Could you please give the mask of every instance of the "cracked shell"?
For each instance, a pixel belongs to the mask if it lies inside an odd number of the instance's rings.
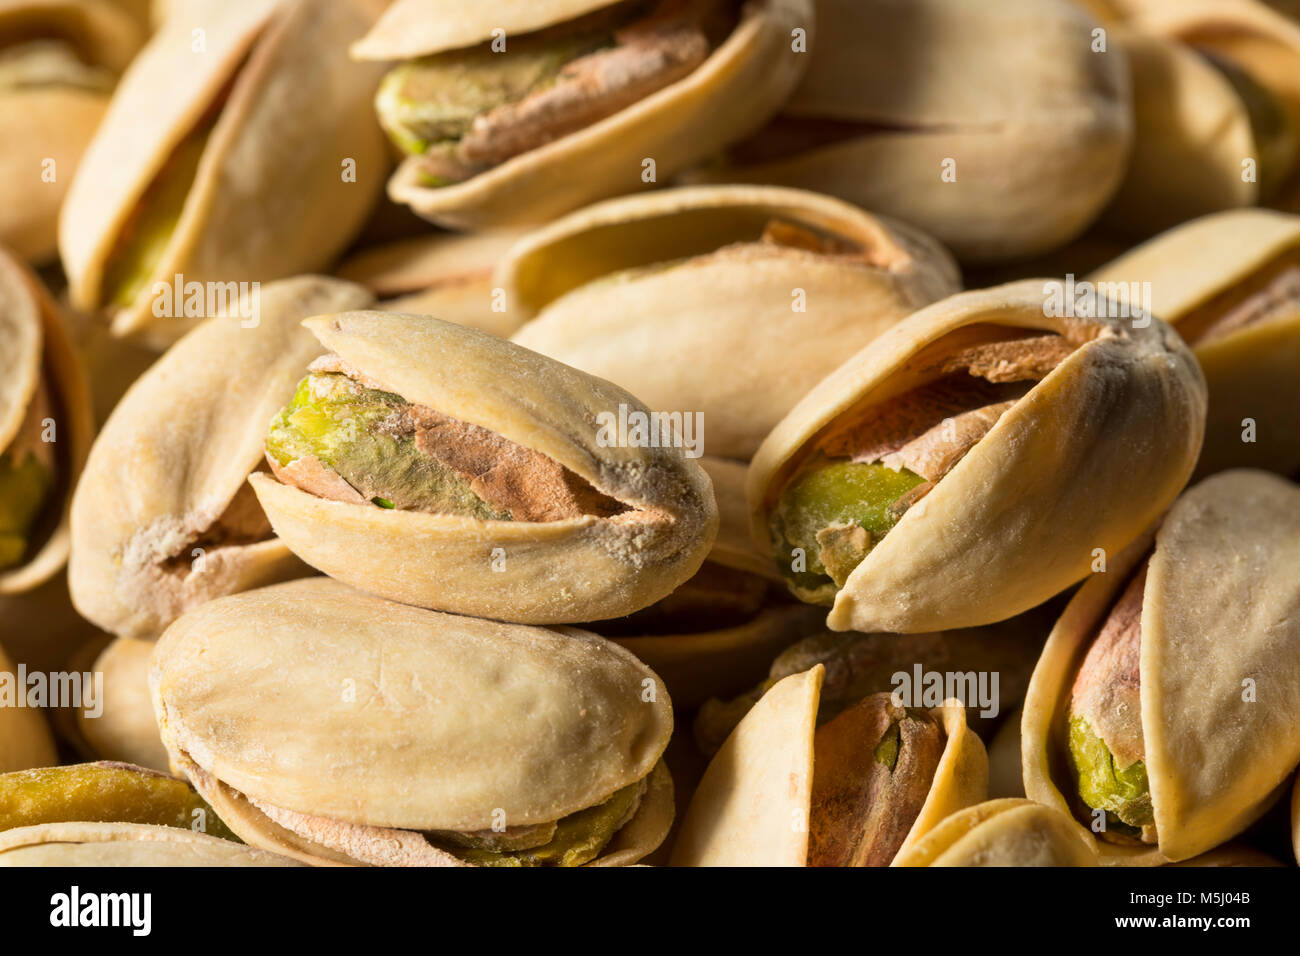
[[[600,803],[627,786],[647,780],[644,798],[592,864],[633,864],[664,840],[672,818],[672,787],[660,760],[672,730],[672,706],[657,677],[629,653],[594,635],[571,628],[551,630],[448,615],[365,596],[327,578],[292,582],[211,602],[177,621],[157,645],[150,681],[156,713],[167,750],[229,826],[251,845],[316,864],[403,862],[397,849],[402,840],[421,842],[417,865],[460,865],[458,858],[420,839],[413,831],[484,831],[504,820],[511,828],[542,825]]]

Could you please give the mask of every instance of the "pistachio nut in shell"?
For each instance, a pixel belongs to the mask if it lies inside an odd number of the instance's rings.
[[[671,702],[654,674],[622,648],[577,629],[550,630],[443,614],[363,595],[327,578],[291,582],[210,602],[176,621],[158,644],[149,683],[167,751],[230,826],[249,844],[313,863],[396,865],[620,865],[634,863],[661,843],[672,820],[672,785],[660,761],[672,730]]]
[[[381,131],[375,126],[367,101],[380,76],[376,66],[349,62],[345,44],[368,26],[373,11],[356,0],[257,0],[245,4],[205,0],[160,28],[126,72],[74,179],[60,215],[60,251],[73,305],[86,312],[106,311],[115,334],[166,345],[219,308],[218,296],[232,300],[239,285],[289,276],[325,267],[362,226],[381,186],[387,160]],[[197,283],[206,292],[201,310],[173,300],[164,291]],[[191,34],[194,22],[203,22],[205,53],[194,53]]]
[[[396,0],[352,53],[364,59],[405,60],[386,77],[375,101],[380,120],[407,157],[389,183],[389,196],[433,222],[460,229],[543,222],[597,200],[646,189],[759,128],[777,109],[797,83],[808,57],[795,49],[794,33],[812,33],[811,0],[553,0],[525,5],[504,0],[481,0],[468,9],[456,0]]]
[[[130,823],[99,823],[74,821],[31,826],[0,832],[0,867],[211,867],[256,866],[292,867],[302,865],[292,860],[186,828]]]
[[[36,275],[9,253],[0,248],[0,340],[5,346],[0,353],[0,597],[28,592],[50,579],[64,566],[69,550],[68,503],[89,447],[94,427],[90,399],[81,362],[76,352],[64,316]]]
[[[93,717],[80,710],[75,717],[80,739],[99,759],[124,762],[163,772],[169,771],[168,757],[160,739],[149,692],[148,679],[152,642],[120,636],[108,644],[93,662],[92,672],[103,675],[103,713]]]
[[[1231,467],[1254,467],[1292,475],[1300,465],[1300,216],[1267,210],[1243,209],[1212,215],[1175,227],[1093,272],[1088,279],[1111,297],[1134,300],[1149,292],[1151,310],[1170,323],[1193,350],[1208,382],[1209,401],[1205,440],[1196,474],[1203,476]]]
[[[960,274],[945,249],[917,230],[876,217],[835,199],[798,190],[757,186],[702,186],[613,199],[570,215],[523,239],[502,262],[497,277],[513,310],[529,320],[512,338],[516,342],[628,388],[652,408],[700,412],[709,454],[746,460],[795,402],[853,352],[909,313],[959,290]],[[670,361],[646,361],[648,350],[675,358]]]
[[[144,38],[137,24],[110,4],[94,0],[12,0],[0,7],[0,142],[6,144],[0,154],[0,183],[4,184],[0,209],[0,242],[30,262],[43,263],[55,258],[58,211],[75,169],[106,108],[116,79]]]
[[[1003,798],[968,807],[948,817],[899,857],[895,865],[913,867],[930,866],[991,867],[1017,866],[1058,867],[1085,867],[1098,865],[1097,853],[1083,829],[1062,812],[1023,798]]]
[[[124,763],[95,762],[24,770],[0,775],[0,831],[56,823],[87,822],[133,823],[187,828],[225,839],[236,838],[187,782],[164,773]]]
[[[756,136],[730,149],[717,164],[689,173],[690,181],[763,182],[826,193],[919,227],[943,242],[964,263],[988,263],[1028,257],[1062,245],[1082,232],[1100,212],[1121,180],[1132,134],[1128,71],[1122,49],[1094,50],[1096,21],[1066,0],[1001,0],[997,3],[971,3],[966,0],[820,0],[816,5],[818,28],[806,75],[778,118]]]
[[[1204,423],[1205,381],[1189,349],[1163,321],[1094,294],[1062,308],[1063,283],[1029,280],[957,295],[923,309],[882,334],[807,394],[765,440],[751,464],[748,481],[752,533],[774,556],[797,597],[833,606],[827,622],[831,629],[909,633],[975,626],[1006,619],[1040,604],[1088,574],[1096,548],[1116,552],[1157,517],[1187,481],[1200,448]]]
[[[505,229],[473,234],[437,233],[402,238],[362,249],[339,266],[335,274],[364,286],[381,300],[380,307],[389,311],[432,315],[508,338],[521,322],[505,307],[506,299],[493,280],[493,271],[516,241],[524,235],[524,230]]]
[[[57,758],[53,737],[43,712],[39,707],[25,707],[27,688],[18,683],[16,667],[5,654],[4,648],[0,646],[0,774],[56,764]]]
[[[718,516],[708,475],[664,430],[658,442],[622,441],[607,424],[623,410],[649,415],[639,400],[616,386],[481,331],[427,317],[378,312],[346,312],[305,321],[329,354],[314,364],[291,401],[269,425],[266,448],[274,475],[256,473],[249,479],[277,534],[303,561],[354,587],[404,603],[528,624],[571,623],[621,617],[654,603],[690,578],[704,562],[717,532]]]
[[[1224,472],[1203,481],[1180,496],[1154,534],[1139,539],[1080,589],[1053,630],[1030,683],[1022,719],[1022,758],[1026,795],[1076,817],[1094,831],[1103,862],[1148,865],[1189,859],[1238,835],[1280,797],[1300,759],[1300,729],[1293,717],[1300,705],[1299,623],[1300,488],[1274,475],[1245,470]]]
[[[820,665],[778,681],[743,719],[707,767],[678,833],[672,856],[673,866],[725,866],[886,865],[949,813],[985,798],[988,763],[980,739],[965,726],[964,711],[954,700],[932,710],[905,710],[884,693],[863,699],[818,729],[816,721],[824,668]]]
[[[152,640],[187,609],[213,597],[311,573],[273,533],[246,479],[263,464],[265,424],[294,393],[295,384],[324,349],[300,322],[309,315],[370,305],[372,297],[360,287],[334,278],[303,277],[270,283],[261,291],[259,315],[255,324],[234,316],[211,318],[190,332],[138,379],[113,411],[92,450],[72,504],[72,552],[68,585],[79,612],[109,633]]]

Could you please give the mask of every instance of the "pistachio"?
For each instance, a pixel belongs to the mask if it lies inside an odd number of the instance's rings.
[[[260,866],[289,867],[301,865],[289,859],[184,828],[130,823],[91,823],[79,821],[28,826],[0,832],[0,867],[201,867]]]
[[[622,617],[662,599],[696,572],[713,542],[718,519],[707,473],[668,440],[651,447],[611,442],[597,423],[621,407],[649,414],[635,398],[612,385],[484,333],[428,317],[372,312],[319,316],[304,323],[332,353],[317,362],[298,398],[271,425],[266,452],[275,475],[253,474],[251,483],[276,532],[300,558],[346,583],[397,601],[523,623],[566,623]]]
[[[1075,817],[1093,833],[1103,861],[1142,865],[1191,859],[1240,834],[1275,802],[1300,759],[1300,732],[1286,716],[1300,698],[1299,631],[1291,608],[1294,602],[1299,487],[1267,473],[1241,470],[1214,475],[1191,488],[1175,502],[1155,531],[1141,536],[1077,593],[1054,628],[1032,676],[1021,723],[1021,752],[1026,796]]]
[[[898,857],[897,866],[952,866],[975,867],[1025,866],[1098,866],[1097,852],[1081,828],[1061,812],[1026,799],[1004,798],[968,807],[951,815]]]
[[[363,595],[329,579],[308,579],[218,599],[185,615],[170,627],[157,646],[150,683],[162,736],[172,760],[245,842],[310,863],[381,865],[622,865],[634,863],[665,839],[672,817],[672,784],[660,760],[672,729],[671,702],[654,674],[625,650],[575,628],[556,631],[442,614]]]
[[[130,763],[162,772],[169,771],[168,759],[160,739],[149,696],[148,679],[149,662],[153,644],[148,641],[122,637],[109,642],[94,659],[90,671],[103,675],[103,712],[93,718],[81,710],[76,716],[76,734],[89,752],[100,759]]]
[[[16,828],[68,822],[108,822],[146,824],[198,830],[223,839],[237,839],[187,783],[174,777],[128,764],[99,762],[12,772],[0,775],[0,832]]]
[[[663,181],[750,132],[772,115],[799,79],[805,60],[790,47],[791,30],[812,28],[811,0],[576,0],[534,7],[488,1],[468,11],[452,0],[396,0],[352,51],[360,60],[403,61],[386,76],[374,103],[382,124],[407,158],[389,183],[389,196],[438,224],[463,229],[546,221],[592,201],[640,189],[642,162],[651,157],[656,181]]]
[[[14,706],[0,706],[0,774],[37,767],[53,765],[57,760],[54,744],[46,718],[38,708]],[[17,670],[6,654],[4,647],[0,645],[0,680],[17,684]]]
[[[1097,296],[1089,312],[1109,317],[1052,318],[1044,283],[1028,280],[938,301],[885,332],[805,396],[764,441],[749,470],[748,491],[754,540],[766,544],[797,598],[832,606],[827,625],[838,630],[913,632],[988,624],[1030,609],[1087,574],[1095,547],[1117,550],[1156,516],[1186,481],[1201,442],[1205,384],[1188,348],[1161,320],[1125,321],[1115,303]],[[1101,490],[1131,479],[1137,469],[1149,476],[1148,494],[1119,506]]]

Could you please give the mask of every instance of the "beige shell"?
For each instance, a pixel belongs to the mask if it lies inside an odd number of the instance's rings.
[[[685,187],[611,200],[573,214],[525,238],[502,262],[497,280],[519,316],[530,319],[513,341],[628,388],[654,409],[700,412],[703,416],[705,449],[711,455],[748,460],[766,435],[800,397],[858,348],[910,313],[960,289],[960,274],[945,249],[909,226],[885,221],[840,201],[798,190],[750,186]],[[855,244],[858,253],[826,254],[769,243],[758,244],[768,222],[775,220]]]
[[[814,733],[824,668],[819,665],[803,673],[789,676],[775,684],[741,722],[710,763],[691,802],[673,847],[673,866],[802,866],[806,865],[814,763]],[[900,857],[943,818],[985,797],[988,778],[987,758],[978,737],[966,727],[964,708],[950,700],[935,712],[944,727],[946,741],[930,790],[899,852]]]
[[[836,596],[827,624],[834,630],[914,632],[969,627],[1006,619],[1037,605],[1087,575],[1096,548],[1116,552],[1154,520],[1185,484],[1201,446],[1205,384],[1190,351],[1165,323],[1151,316],[1135,319],[1048,316],[1051,282],[1027,281],[961,294],[927,307],[881,335],[810,392],[768,436],[751,465],[748,490],[755,542],[768,541],[767,512],[788,478],[831,424],[933,378],[938,360],[987,327],[1061,334],[1075,349],[1010,410],[917,505],[913,505],[855,569]],[[1094,310],[1111,311],[1113,303],[1093,299]]]
[[[161,867],[300,866],[295,861],[240,844],[179,828],[127,823],[66,822],[18,828],[0,833],[0,867]]]
[[[33,527],[26,563],[0,571],[0,596],[18,594],[35,589],[62,569],[69,552],[68,511],[73,488],[85,460],[95,428],[84,371],[70,336],[66,318],[35,275],[9,253],[0,248],[0,341],[6,345],[0,353],[0,452],[7,448],[17,435],[39,383],[46,383],[52,405],[55,482],[49,493],[49,500]]]
[[[40,264],[54,258],[57,251],[56,228],[59,208],[82,154],[107,107],[108,94],[73,83],[51,83],[8,90],[0,95],[0,139],[5,148],[0,153],[0,181],[5,187],[0,204],[0,242],[27,260]],[[58,38],[73,47],[83,63],[120,73],[144,39],[138,26],[125,14],[103,0],[11,0],[0,7],[0,45],[33,37]]]
[[[1003,798],[968,807],[948,817],[898,858],[895,865],[912,867],[929,866],[993,867],[1014,866],[1086,867],[1097,865],[1097,854],[1084,830],[1063,813],[1025,799]]]
[[[627,652],[593,635],[570,628],[556,631],[453,616],[383,601],[319,577],[211,601],[171,626],[157,646],[150,682],[165,745],[227,824],[249,843],[307,860],[331,859],[265,818],[252,801],[350,823],[415,830],[445,829],[467,831],[490,828],[501,811],[510,825],[541,824],[594,805],[655,770],[672,731],[671,702],[654,674]],[[637,848],[641,857],[662,841],[671,820],[671,787],[653,786],[629,828],[650,845],[609,848],[607,855]]]
[[[1300,488],[1266,472],[1231,471],[1204,480],[1178,499],[1156,533],[1142,608],[1140,666],[1142,727],[1158,847],[1123,846],[1098,840],[1103,862],[1148,865],[1189,859],[1239,834],[1280,796],[1300,758],[1300,726],[1293,718],[1300,705],[1300,618],[1296,611],[1300,552]],[[1022,723],[1022,756],[1026,794],[1031,798],[1069,814],[1070,779],[1064,757],[1065,715],[1075,671],[1132,567],[1147,553],[1149,537],[1110,562],[1107,573],[1095,575],[1074,597],[1047,642],[1027,693]],[[1257,702],[1244,700],[1247,678],[1257,687]]]
[[[1120,49],[1093,52],[1095,21],[1067,0],[1009,0],[973,4],[966,0],[819,0],[817,36],[806,75],[778,121],[719,165],[691,174],[693,179],[773,183],[827,193],[911,223],[938,238],[964,262],[988,263],[1027,257],[1066,243],[1085,229],[1119,185],[1132,135],[1128,66]],[[809,142],[813,144],[792,152],[791,145]]]
[[[491,521],[326,500],[259,473],[249,478],[277,533],[303,561],[354,587],[406,603],[527,624],[575,623],[624,616],[663,598],[697,571],[715,540],[718,518],[708,475],[678,447],[600,446],[599,415],[646,409],[623,389],[483,332],[428,317],[376,312],[353,312],[310,319],[305,324],[330,351],[388,391],[452,417],[487,429],[553,459],[605,494],[635,509],[610,518],[588,516],[547,522]]]
[[[58,761],[52,736],[43,712],[39,708],[16,706],[17,700],[0,705],[0,773],[55,765]],[[0,646],[0,682],[9,685],[8,691],[25,700],[27,688],[18,683],[18,670],[6,655],[4,647]]]
[[[382,301],[380,307],[390,311],[431,315],[508,338],[518,327],[520,320],[505,307],[506,299],[493,280],[494,269],[525,231],[505,229],[475,234],[436,233],[396,240],[359,251],[339,266],[335,274],[369,288]]]
[[[92,450],[72,505],[72,556],[68,575],[73,599],[80,613],[111,634],[152,639],[187,609],[213,597],[311,573],[282,542],[268,534],[256,540],[222,541],[222,520],[237,497],[247,497],[246,478],[262,464],[266,425],[291,396],[310,362],[324,351],[300,323],[306,316],[369,305],[370,295],[358,286],[340,280],[304,277],[271,283],[263,290],[256,324],[235,317],[210,319],[186,336],[137,381],[114,410]]]
[[[756,129],[775,112],[797,83],[808,58],[792,49],[792,31],[812,32],[812,0],[747,0],[734,32],[692,74],[591,126],[520,155],[465,182],[440,189],[421,185],[417,157],[407,158],[389,183],[389,196],[431,221],[456,228],[476,229],[509,224],[540,223],[597,200],[646,189],[643,162],[650,158],[656,164],[654,181],[661,182]],[[457,0],[397,0],[370,35],[354,46],[354,54],[371,59],[397,59],[474,45],[490,37],[495,27],[520,34],[565,21],[610,2],[476,3],[468,10]]]
[[[376,65],[350,63],[345,45],[369,24],[370,8],[352,0],[259,0],[247,3],[195,0],[189,15],[165,22],[126,72],[70,189],[60,217],[60,249],[72,303],[82,311],[110,308],[115,335],[141,335],[158,344],[169,344],[195,324],[195,316],[167,316],[156,298],[155,281],[171,285],[176,274],[189,284],[265,281],[325,267],[361,227],[376,197],[387,162],[384,142],[368,101],[381,76]],[[219,116],[166,248],[136,300],[126,307],[110,306],[103,287],[106,265],[137,202],[181,142],[218,105]],[[203,22],[205,53],[192,52],[194,22]],[[344,161],[355,160],[355,182],[344,176]]]
[[[76,724],[81,738],[98,759],[125,762],[161,772],[169,772],[169,760],[161,739],[153,712],[148,683],[153,642],[124,637],[113,640],[94,661],[91,671],[103,675],[104,701],[103,713],[97,717],[89,717],[82,711],[77,711]]]
[[[1190,343],[1209,383],[1209,405],[1205,441],[1197,473],[1204,476],[1230,467],[1254,467],[1290,474],[1300,468],[1300,305],[1288,313],[1238,329],[1206,343],[1199,342],[1198,330],[1286,269],[1300,269],[1300,216],[1250,208],[1207,216],[1172,229],[1097,270],[1088,278],[1110,294],[1128,299],[1149,290],[1152,311],[1173,325]],[[1255,422],[1255,442],[1243,442],[1245,418]]]

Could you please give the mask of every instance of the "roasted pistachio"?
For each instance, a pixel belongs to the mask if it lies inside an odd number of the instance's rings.
[[[862,699],[819,728],[815,725],[825,668],[820,665],[778,681],[740,722],[708,767],[693,797],[674,846],[672,864],[684,866],[768,865],[827,865],[886,866],[948,814],[985,798],[988,780],[986,755],[978,737],[966,727],[963,708],[953,700],[931,710],[907,710],[883,693]]]
[[[1088,279],[1112,296],[1132,300],[1149,291],[1151,310],[1169,322],[1193,350],[1209,385],[1209,403],[1205,442],[1196,471],[1201,477],[1230,467],[1256,467],[1290,475],[1300,469],[1300,279],[1300,216],[1261,210],[1238,210],[1209,216],[1178,226],[1097,270]]]
[[[960,0],[818,0],[818,38],[811,48],[808,72],[779,117],[752,139],[738,144],[716,165],[691,176],[698,181],[772,183],[824,192],[911,223],[937,237],[964,262],[999,262],[1038,254],[1073,239],[1099,213],[1119,183],[1132,134],[1127,63],[1121,50],[1094,51],[1094,20],[1066,0],[1014,0],[976,5]]]
[[[513,341],[626,387],[653,408],[699,412],[707,428],[708,454],[748,460],[771,428],[805,392],[833,370],[846,356],[916,309],[959,290],[959,276],[951,258],[936,242],[909,227],[884,221],[838,201],[802,191],[767,187],[686,187],[612,200],[573,214],[523,239],[500,265],[497,280],[518,316],[529,319]],[[645,361],[647,347],[661,354],[684,357],[682,361]]]
[[[1012,617],[1042,602],[1087,574],[1096,548],[1117,551],[1159,514],[1187,480],[1202,440],[1205,383],[1190,351],[1163,321],[1140,313],[1122,319],[1116,302],[1094,295],[1084,307],[1064,313],[1052,308],[1052,282],[1028,281],[957,295],[920,311],[881,335],[805,396],[765,440],[749,470],[748,491],[754,540],[767,545],[797,597],[832,606],[827,625],[836,630],[914,632],[980,625]],[[1113,489],[1128,485],[1142,492],[1115,497]]]
[[[801,75],[806,57],[792,49],[791,32],[812,29],[811,0],[569,0],[527,5],[499,0],[481,0],[469,9],[454,0],[396,0],[368,35],[352,46],[354,57],[376,60],[405,60],[385,78],[375,103],[381,121],[407,158],[389,183],[389,195],[432,221],[458,228],[542,222],[593,201],[643,189],[646,182],[662,181],[758,127],[775,112]]]
[[[265,423],[290,396],[309,363],[323,351],[316,339],[299,324],[308,315],[369,305],[371,296],[358,286],[338,280],[308,277],[272,282],[263,290],[256,324],[232,316],[213,318],[191,332],[141,377],[114,410],[91,453],[72,505],[72,554],[68,581],[79,612],[109,633],[152,640],[183,611],[213,597],[311,572],[274,535],[246,480],[262,464]]]
[[[1006,798],[990,801],[958,811],[940,823],[925,836],[901,855],[895,863],[900,866],[942,866],[987,867],[1013,866],[1084,867],[1098,865],[1098,855],[1083,829],[1061,812],[1026,799]]]
[[[119,87],[70,189],[60,217],[60,249],[74,307],[109,312],[114,333],[166,345],[223,307],[213,289],[234,309],[232,288],[324,267],[343,249],[363,223],[375,199],[386,164],[384,142],[369,113],[368,98],[380,79],[376,65],[349,63],[344,45],[372,22],[375,10],[362,0],[276,0],[254,3],[195,0],[187,16],[167,20],[142,51]],[[203,22],[205,53],[190,52],[194,22]],[[196,283],[205,290],[202,307],[191,307],[187,288]],[[340,162],[356,165],[350,182]]]
[[[169,755],[241,838],[253,845],[311,863],[429,866],[633,864],[663,841],[672,819],[672,785],[660,759],[672,730],[671,702],[653,672],[610,642],[572,628],[555,631],[443,614],[368,597],[329,579],[308,579],[219,599],[191,612],[171,626],[158,645],[150,678],[155,710]]]
[[[302,560],[355,587],[406,603],[524,623],[547,624],[608,619],[632,613],[669,594],[699,569],[715,537],[718,519],[708,475],[667,438],[651,447],[613,441],[598,422],[622,409],[649,414],[633,396],[610,384],[482,332],[427,317],[375,312],[354,312],[316,317],[305,323],[330,353],[313,364],[295,399],[271,422],[265,450],[274,475],[254,474],[250,480],[277,533]]]
[[[164,867],[299,866],[295,861],[185,828],[129,823],[90,823],[77,821],[29,826],[0,832],[0,867]]]
[[[27,702],[14,699],[0,700],[0,774],[52,765],[57,761],[54,742],[44,715],[39,707],[19,706]],[[6,655],[4,647],[0,648],[0,687],[7,687],[5,698],[14,693],[25,693],[26,689],[18,685],[18,670]]]
[[[1139,539],[1077,593],[1052,632],[1029,686],[1021,729],[1025,789],[1030,798],[1076,816],[1093,830],[1106,861],[1147,864],[1190,859],[1240,833],[1277,799],[1300,759],[1300,730],[1289,716],[1300,704],[1300,629],[1293,611],[1300,526],[1300,488],[1265,472],[1229,471],[1203,481],[1179,497],[1155,533]]]
[[[0,369],[0,596],[32,590],[60,570],[68,554],[68,496],[85,459],[93,428],[89,397],[80,360],[76,354],[63,315],[37,277],[11,255],[0,248]]]
[[[112,640],[95,658],[91,666],[92,673],[103,675],[103,712],[92,718],[82,710],[75,715],[77,732],[87,749],[100,759],[124,762],[163,772],[169,771],[168,759],[153,716],[148,684],[149,661],[153,648],[152,642],[123,637]]]

